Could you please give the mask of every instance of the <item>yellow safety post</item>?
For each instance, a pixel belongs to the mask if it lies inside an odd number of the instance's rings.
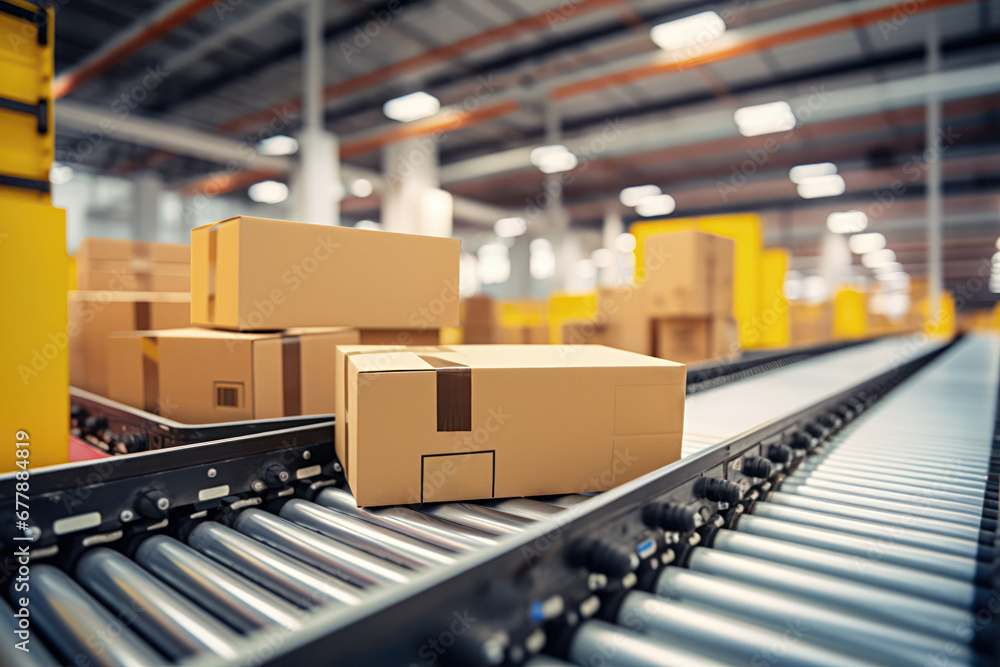
[[[548,321],[550,332],[550,343],[557,344],[562,342],[562,327],[565,321],[590,321],[597,315],[597,296],[596,292],[581,294],[566,294],[555,292],[550,297],[548,304]]]
[[[930,302],[928,297],[922,300],[920,306],[923,319],[923,331],[930,337],[948,340],[955,336],[956,330],[956,322],[954,300],[952,294],[948,291],[942,291],[938,318],[932,319],[930,313]]]
[[[759,344],[765,347],[787,347],[791,342],[789,303],[783,292],[784,280],[789,264],[789,252],[783,249],[769,249],[762,252],[760,258],[761,275],[760,282],[761,295],[760,300],[761,306]]]
[[[860,290],[848,288],[841,288],[834,297],[833,335],[835,340],[854,340],[866,337],[868,333],[867,311],[865,294]]]
[[[66,283],[67,263],[64,211],[45,204],[32,203],[22,198],[0,198],[0,323],[0,410],[0,472],[13,471],[18,460],[16,441],[28,441],[29,468],[68,462],[69,415],[68,336],[76,332],[67,332],[67,296]]]

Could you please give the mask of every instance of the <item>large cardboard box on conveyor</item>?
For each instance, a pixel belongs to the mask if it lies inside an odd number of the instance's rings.
[[[70,291],[69,296],[68,323],[70,383],[79,388],[104,396],[108,396],[107,375],[107,341],[111,333],[152,329],[169,329],[189,326],[190,296],[186,293],[85,291]]]
[[[296,327],[341,326],[382,329],[435,329],[459,325],[459,295],[458,291],[460,240],[238,216],[192,230],[192,323],[199,326],[242,331],[278,330]]]
[[[359,506],[370,506],[597,491],[603,491],[679,459],[683,426],[686,366],[602,346],[528,345],[460,345],[448,347],[405,348],[372,346],[339,346],[336,364],[337,401],[336,448]]]
[[[734,355],[739,350],[736,321],[734,317],[712,317],[668,318],[655,320],[653,332],[653,356],[688,364],[692,364]]]
[[[88,237],[81,242],[75,254],[77,273],[77,290],[190,292],[190,245],[180,244],[136,241],[121,239]]]
[[[162,331],[140,331],[115,334],[110,337],[108,371],[109,396],[114,400],[179,421],[193,424],[333,413],[335,408],[334,362],[336,345],[358,344],[360,331],[350,328],[292,329],[276,333],[246,333],[187,328]]]

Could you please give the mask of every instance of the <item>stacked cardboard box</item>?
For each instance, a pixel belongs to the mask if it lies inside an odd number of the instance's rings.
[[[333,358],[337,344],[437,345],[440,327],[459,325],[458,282],[459,240],[418,236],[245,217],[236,217],[192,230],[191,324],[195,327],[173,331],[151,330],[112,335],[108,370],[111,398],[190,424],[334,412],[336,394],[333,379]]]
[[[477,295],[464,299],[462,306],[462,312],[463,341],[467,344],[486,344],[495,342],[498,325],[497,306],[494,299],[488,295]]]
[[[78,247],[76,254],[77,278],[77,289],[93,291],[100,290],[121,291],[190,292],[190,247],[185,244],[161,243],[90,237],[83,240]]]
[[[644,246],[644,282],[642,286],[649,313],[653,320],[653,355],[687,363],[694,363],[733,354],[737,346],[737,327],[733,314],[734,242],[729,238],[694,230],[649,237]]]
[[[645,242],[642,282],[623,288],[603,288],[598,290],[598,316],[591,322],[569,322],[563,326],[563,342],[572,344],[597,343],[685,363],[694,363],[733,354],[738,349],[737,326],[733,313],[734,245],[732,239],[695,230],[650,236]]]
[[[790,304],[791,336],[793,345],[806,345],[817,344],[830,341],[833,337],[833,303],[829,301],[815,304],[796,303]]]
[[[75,291],[69,293],[68,329],[70,370],[70,383],[79,388],[108,397],[108,338],[112,333],[156,329],[170,329],[190,326],[190,295],[186,293],[101,291]]]

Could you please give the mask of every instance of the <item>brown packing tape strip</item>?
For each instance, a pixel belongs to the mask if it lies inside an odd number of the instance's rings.
[[[467,367],[444,367],[436,369],[436,392],[437,432],[447,432],[472,431],[472,414],[472,384],[471,369]]]
[[[282,336],[282,369],[283,401],[283,415],[287,417],[300,415],[302,411],[301,354],[301,341],[299,336]]]
[[[144,331],[152,329],[151,316],[151,302],[136,302],[134,305],[134,331]]]
[[[207,304],[208,322],[215,322],[217,279],[218,232],[217,225],[212,227],[208,231],[208,256],[207,295]]]
[[[159,358],[158,337],[141,337],[142,359],[143,396],[143,409],[149,413],[159,414]]]

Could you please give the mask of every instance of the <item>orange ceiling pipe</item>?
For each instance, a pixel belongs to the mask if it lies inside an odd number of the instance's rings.
[[[469,37],[450,44],[434,48],[410,58],[384,66],[371,72],[327,86],[323,93],[324,99],[328,101],[357,92],[400,76],[419,68],[461,56],[476,49],[516,37],[521,34],[555,26],[565,20],[594,11],[625,4],[627,0],[581,0],[545,12],[520,19],[513,22]],[[256,127],[269,120],[273,113],[268,109],[235,118],[222,125],[220,129],[235,131],[249,127]],[[301,107],[301,98],[295,98],[284,103],[289,108]]]
[[[867,25],[883,20],[892,20],[899,10],[896,5],[789,31],[750,41],[718,52],[679,61],[645,66],[559,87],[549,94],[554,99],[561,100],[578,95],[628,83],[639,79],[696,67],[730,58],[757,52],[773,47]],[[371,136],[341,143],[341,156],[348,157],[372,151],[396,140],[400,130],[416,124],[412,123],[397,128],[393,128]],[[498,108],[506,105],[512,111],[520,107],[505,102],[489,107],[481,107],[481,114],[470,115],[445,130],[438,129],[434,123],[410,128],[409,136],[421,136],[443,131],[454,131],[482,121],[504,115]],[[911,3],[906,6],[916,13],[967,3],[974,0],[925,0],[918,4]],[[484,113],[494,109],[494,113]]]
[[[137,34],[92,61],[58,76],[52,82],[52,94],[54,99],[58,99],[66,95],[83,83],[97,76],[130,56],[146,45],[164,36],[215,4],[218,0],[191,0],[172,12],[151,23]]]

